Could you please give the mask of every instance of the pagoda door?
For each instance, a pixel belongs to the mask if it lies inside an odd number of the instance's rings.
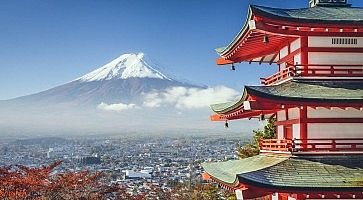
[[[287,139],[291,140],[293,135],[292,129],[292,125],[288,125],[284,126],[284,138]]]

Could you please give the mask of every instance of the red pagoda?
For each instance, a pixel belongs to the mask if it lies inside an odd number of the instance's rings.
[[[277,73],[261,80],[261,86],[245,86],[242,96],[238,101],[212,105],[215,114],[211,116],[212,121],[226,121],[257,117],[264,118],[276,118],[276,139],[265,140],[261,142],[259,155],[245,159],[214,163],[203,163],[205,171],[204,177],[217,183],[224,189],[234,191],[238,200],[247,199],[295,200],[306,199],[363,199],[363,8],[352,7],[346,0],[310,0],[309,8],[295,9],[285,9],[251,5],[245,25],[229,45],[216,50],[220,56],[217,60],[217,65],[231,65],[234,70],[234,63],[252,62],[276,64],[278,68]]]

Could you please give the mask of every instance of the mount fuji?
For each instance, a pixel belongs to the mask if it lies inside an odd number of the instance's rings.
[[[42,92],[9,100],[12,102],[16,102],[24,104],[40,105],[49,104],[47,105],[64,104],[79,106],[93,106],[102,102],[110,104],[121,102],[126,103],[140,103],[140,97],[144,94],[148,93],[154,90],[164,90],[167,88],[180,86],[181,87],[203,88],[200,86],[194,85],[172,79],[162,73],[149,64],[151,62],[143,53],[131,54],[124,54],[115,59],[103,66],[85,75],[65,84]]]
[[[11,134],[63,134],[67,133],[72,134],[76,133],[85,134],[115,133],[126,132],[169,132],[189,129],[195,131],[202,130],[216,130],[217,123],[212,123],[207,119],[210,113],[209,104],[234,100],[238,94],[235,90],[221,86],[213,88],[195,85],[174,79],[158,70],[152,62],[142,53],[122,55],[103,66],[70,82],[38,93],[4,101],[0,101],[0,129]]]

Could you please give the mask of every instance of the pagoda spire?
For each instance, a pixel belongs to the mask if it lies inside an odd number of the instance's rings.
[[[310,7],[321,6],[333,7],[342,6],[349,6],[351,5],[347,3],[347,0],[309,0],[309,5]]]

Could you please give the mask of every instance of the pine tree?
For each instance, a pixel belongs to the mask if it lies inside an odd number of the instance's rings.
[[[276,138],[276,128],[275,124],[276,120],[275,118],[268,118],[268,123],[264,126],[263,130],[257,129],[258,130],[253,130],[253,140],[249,143],[243,146],[239,144],[237,144],[236,153],[238,157],[243,159],[244,158],[251,157],[259,154],[259,144],[261,140],[266,139],[272,139]]]

